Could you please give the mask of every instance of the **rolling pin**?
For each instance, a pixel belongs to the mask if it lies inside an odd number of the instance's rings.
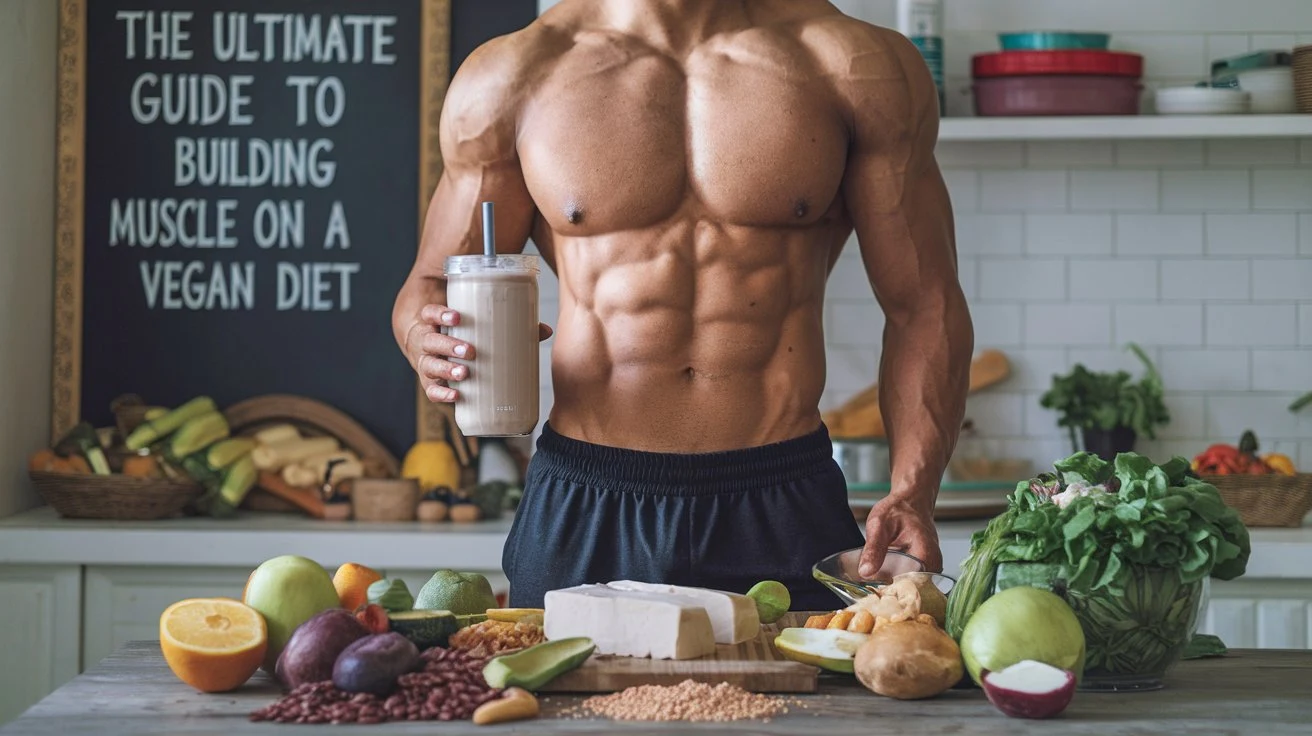
[[[878,384],[876,383],[851,398],[837,409],[824,415],[824,420],[832,436],[836,438],[886,438],[886,430],[878,400]],[[1010,365],[1005,355],[998,350],[985,350],[972,360],[970,370],[969,393],[1000,383],[1010,375]]]

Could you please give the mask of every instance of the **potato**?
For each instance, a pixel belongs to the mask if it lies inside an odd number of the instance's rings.
[[[878,694],[902,700],[930,698],[941,694],[956,685],[965,674],[959,648],[952,638],[935,625],[914,619],[877,626],[857,651],[854,662],[855,675],[864,686]]]

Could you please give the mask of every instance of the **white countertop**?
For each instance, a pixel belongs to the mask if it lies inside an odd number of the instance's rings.
[[[353,560],[368,560],[372,566],[396,569],[427,569],[439,565],[475,570],[500,570],[502,550],[512,519],[473,523],[380,523],[320,521],[289,514],[243,513],[232,519],[193,518],[136,522],[60,519],[53,510],[45,506],[0,520],[0,565],[88,565],[252,567],[269,558],[284,554],[301,554],[329,567]],[[1253,551],[1245,578],[1312,579],[1312,526],[1295,529],[1252,529]],[[987,524],[982,520],[941,522],[938,530],[947,574],[955,576],[969,549],[970,534]]]

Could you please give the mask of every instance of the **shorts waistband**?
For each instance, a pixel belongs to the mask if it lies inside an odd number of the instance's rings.
[[[562,435],[545,423],[532,462],[552,477],[578,484],[652,495],[691,496],[741,492],[781,485],[812,478],[836,469],[829,432],[823,424],[814,432],[770,445],[721,452],[688,454],[648,452],[594,444]]]

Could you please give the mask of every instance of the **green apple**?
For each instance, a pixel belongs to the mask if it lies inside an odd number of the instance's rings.
[[[1070,607],[1062,598],[1049,591],[1031,587],[1021,586],[1000,591],[984,601],[969,619],[962,634],[960,645],[966,669],[975,683],[981,685],[984,671],[998,672],[1027,659],[1072,672],[1078,681],[1083,672],[1086,649],[1085,637],[1079,621]]]
[[[415,596],[414,609],[419,610],[446,610],[458,615],[486,614],[487,610],[497,608],[498,604],[490,582],[482,574],[470,572],[459,572],[451,570],[438,570]]]
[[[867,634],[835,629],[794,628],[784,628],[774,641],[776,648],[785,658],[831,671],[849,674],[854,673],[854,658],[858,648],[870,638]]]
[[[243,602],[258,611],[265,619],[268,632],[268,647],[263,667],[272,674],[278,658],[296,628],[322,611],[340,606],[340,601],[330,574],[317,562],[301,556],[285,555],[267,560],[255,569],[248,580],[243,596]]]

